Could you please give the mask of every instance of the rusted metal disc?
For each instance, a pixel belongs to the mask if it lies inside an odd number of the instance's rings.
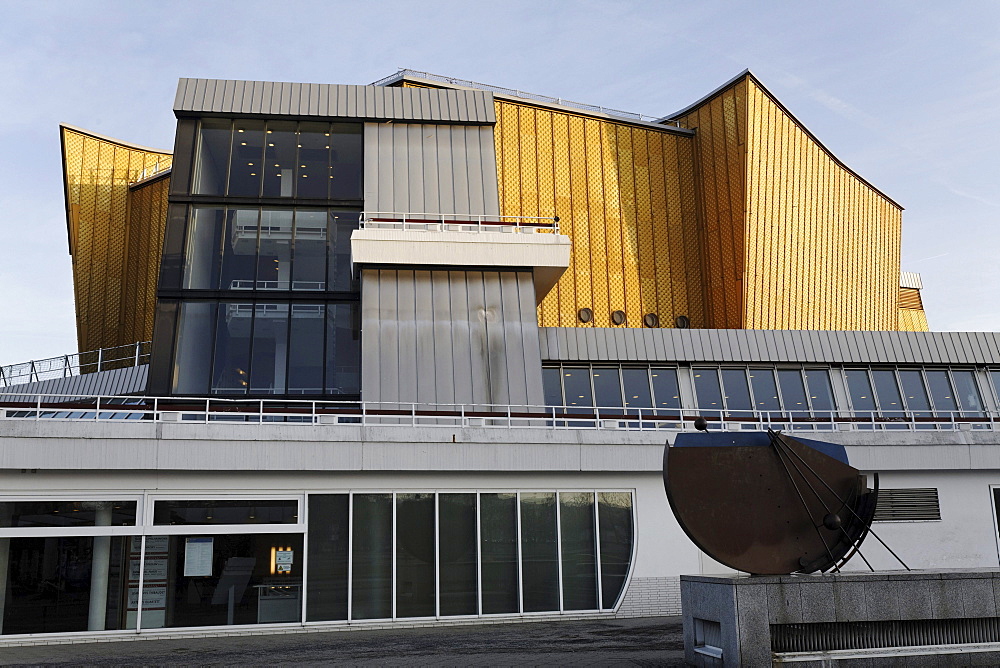
[[[700,549],[717,561],[732,568],[754,574],[782,574],[828,570],[848,558],[866,534],[874,509],[874,497],[867,488],[865,476],[847,463],[843,447],[812,441],[820,450],[780,433],[749,433],[679,434],[674,446],[666,448],[664,459],[664,482],[668,500],[681,527]]]

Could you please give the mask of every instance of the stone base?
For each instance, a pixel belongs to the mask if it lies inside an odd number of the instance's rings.
[[[857,572],[819,575],[754,576],[740,575],[698,576],[680,576],[686,662],[696,666],[766,666],[775,661],[794,660],[795,654],[813,654],[834,650],[871,651],[870,660],[880,664],[887,648],[922,647],[922,655],[934,654],[933,646],[954,648],[971,643],[1000,643],[1000,620],[996,619],[1000,604],[1000,569],[966,570]],[[888,656],[884,665],[896,665]]]

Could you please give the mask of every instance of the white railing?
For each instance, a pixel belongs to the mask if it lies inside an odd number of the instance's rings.
[[[360,215],[360,228],[365,229],[389,229],[432,232],[447,231],[480,233],[487,232],[501,233],[508,232],[534,233],[541,231],[559,234],[559,217],[539,217],[521,216],[402,212],[388,211],[363,211]]]
[[[40,381],[79,375],[112,369],[148,364],[151,344],[147,341],[123,346],[113,347],[8,365],[0,367],[0,388]]]
[[[264,399],[92,396],[83,397],[60,394],[17,394],[15,390],[0,394],[0,419],[144,421],[183,423],[206,423],[215,422],[379,425],[505,428],[532,428],[643,431],[694,431],[696,418],[705,417],[709,431],[758,431],[769,429],[792,431],[917,430],[1000,430],[1000,412],[877,413],[868,411],[747,411],[725,414],[718,411],[697,409],[597,407],[480,404],[430,404],[424,403]]]
[[[491,91],[497,93],[570,107],[638,121],[656,121],[657,117],[584,103],[492,85],[420,71],[405,69],[401,69],[394,74],[383,78],[369,85],[380,86],[397,81],[406,76],[411,76],[418,78],[469,88]]]

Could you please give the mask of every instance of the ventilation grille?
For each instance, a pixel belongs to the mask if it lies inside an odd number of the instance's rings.
[[[997,617],[941,620],[911,620],[868,622],[847,622],[770,625],[772,652],[800,652],[960,644],[997,642],[1000,638],[1000,621]]]
[[[873,521],[918,520],[941,520],[941,515],[937,488],[904,488],[902,489],[879,489],[877,505]]]

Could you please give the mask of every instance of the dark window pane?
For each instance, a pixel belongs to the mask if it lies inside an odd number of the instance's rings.
[[[333,123],[332,130],[330,186],[330,199],[362,199],[363,148],[362,123]]]
[[[264,121],[236,120],[233,138],[232,158],[229,174],[229,182],[228,195],[233,196],[240,196],[259,197],[263,172],[264,126]]]
[[[696,405],[704,417],[719,417],[722,413],[714,409],[721,409],[723,405],[722,395],[717,370],[713,368],[693,368],[692,372],[696,395]]]
[[[286,290],[290,289],[291,269],[291,246],[293,226],[293,211],[289,209],[262,209],[260,216],[260,234],[256,283],[256,288],[262,290]]]
[[[393,550],[392,531],[393,523],[392,519],[393,507],[391,494],[354,494],[353,499],[352,563],[352,619],[390,618],[392,614],[392,558]]]
[[[594,368],[592,372],[594,393],[596,406],[618,408],[622,407],[622,393],[619,374],[619,370],[615,368]]]
[[[561,369],[557,367],[549,367],[542,370],[543,387],[545,406],[561,406],[563,403],[562,399],[561,376]]]
[[[301,123],[299,127],[298,143],[297,184],[296,198],[327,198],[332,170],[330,166],[330,126],[326,123]]]
[[[916,370],[900,370],[898,374],[904,397],[907,410],[912,411],[930,411],[930,403],[921,372]],[[922,413],[920,417],[926,417],[930,413]]]
[[[630,492],[600,492],[598,496],[600,539],[602,600],[604,610],[614,607],[623,590],[630,567],[633,543],[632,501]]]
[[[818,416],[825,417],[830,416],[832,411],[836,410],[829,373],[826,369],[806,369],[804,373],[808,387],[810,401],[813,410]]]
[[[983,408],[982,400],[973,371],[957,370],[952,370],[952,375],[954,382],[956,392],[962,412],[962,415],[968,417],[981,417]]]
[[[192,211],[188,229],[183,272],[182,287],[186,289],[217,289],[219,285],[219,275],[222,250],[222,241],[224,222],[224,208],[196,207]]]
[[[570,407],[592,407],[593,403],[590,384],[591,380],[590,368],[563,367],[563,383],[565,392],[566,405]]]
[[[563,606],[565,610],[589,610],[598,608],[597,591],[597,566],[594,507],[594,494],[589,492],[559,493],[562,571],[563,575]]]
[[[748,412],[753,408],[750,395],[747,373],[744,369],[722,369],[721,373],[724,392],[724,399],[727,410],[727,416],[734,417],[746,417],[752,414]]]
[[[396,617],[427,617],[436,615],[435,589],[435,505],[434,494],[397,494],[396,585]]]
[[[263,197],[292,197],[294,192],[297,146],[296,123],[281,121],[268,121],[265,139]]]
[[[2,635],[115,630],[134,628],[134,616],[127,614],[122,605],[125,598],[125,574],[128,570],[125,548],[128,538],[104,536],[100,537],[14,537],[2,539],[3,558],[0,562],[0,590],[4,595]]]
[[[876,407],[874,396],[869,378],[868,371],[859,369],[851,369],[846,371],[847,384],[853,410],[856,411],[874,411]]]
[[[480,494],[482,586],[482,613],[487,614],[518,613],[519,609],[517,531],[517,510],[516,495],[512,493],[490,494]]]
[[[217,195],[225,194],[227,171],[229,164],[232,123],[228,120],[204,119],[201,123],[192,192],[196,194]]]
[[[360,342],[357,303],[327,304],[326,363],[326,393],[331,394],[341,394],[354,395],[360,393]]]
[[[259,217],[259,210],[255,208],[239,209],[230,208],[226,213],[226,227],[223,242],[221,277],[219,287],[223,290],[252,290],[255,284]]]
[[[329,259],[328,264],[328,289],[332,291],[347,291],[355,289],[354,280],[352,274],[350,240],[352,230],[357,229],[359,222],[359,212],[355,211],[334,210],[329,213],[331,218],[329,227],[330,235],[328,246]]]
[[[154,503],[154,525],[207,525],[230,524],[298,524],[298,502],[293,500],[162,500]]]
[[[774,375],[774,370],[765,368],[751,368],[749,372],[750,383],[753,392],[754,406],[758,411],[766,411],[773,412],[780,411],[781,407]]]
[[[204,394],[208,391],[209,372],[212,356],[212,347],[216,317],[217,304],[213,302],[180,302],[174,357],[172,392],[176,394]]]
[[[952,412],[957,411],[957,401],[947,371],[941,370],[926,370],[925,375],[927,380],[935,411],[940,417],[953,417]]]
[[[18,501],[6,502],[0,501],[0,528],[35,527],[113,526],[134,526],[136,522],[136,501]]]
[[[250,392],[256,394],[286,394],[286,375],[288,348],[288,326],[289,304],[262,303],[256,304],[253,327]]]
[[[253,304],[221,302],[218,309],[211,391],[215,394],[246,394],[249,380],[251,327],[253,318]]]
[[[440,615],[445,616],[478,614],[478,578],[477,555],[476,494],[439,494],[440,534]]]
[[[293,290],[321,291],[326,289],[326,264],[328,248],[327,238],[328,222],[328,212],[324,210],[296,209],[295,214],[294,245],[294,266],[291,286]]]
[[[893,416],[897,415],[903,408],[903,401],[896,380],[894,371],[888,370],[872,370],[872,376],[878,400],[879,408],[883,414]]]
[[[309,513],[307,621],[347,620],[348,542],[348,494],[329,494],[325,495],[308,495]]]
[[[559,610],[559,583],[555,493],[521,493],[521,536],[523,588],[523,612],[555,611]]]
[[[676,369],[668,368],[652,368],[650,372],[655,404],[656,408],[677,409],[681,407],[679,388],[678,383]]]
[[[649,408],[653,407],[649,373],[647,369],[635,368],[625,368],[621,370],[626,407],[634,408]]]
[[[301,597],[303,554],[303,538],[301,533],[281,534],[226,534],[187,536],[147,536],[142,621],[142,628],[238,625],[265,623],[293,623],[301,621]],[[132,555],[138,553],[133,541]]]
[[[803,417],[808,415],[809,406],[805,391],[801,372],[797,370],[777,370],[777,376],[784,410],[793,417]]]
[[[291,304],[291,319],[288,352],[288,394],[323,395],[323,379],[324,367],[323,362],[325,306],[321,304],[296,304]]]
[[[1000,370],[992,370],[989,372],[991,378],[994,391],[994,395],[1000,403]]]

